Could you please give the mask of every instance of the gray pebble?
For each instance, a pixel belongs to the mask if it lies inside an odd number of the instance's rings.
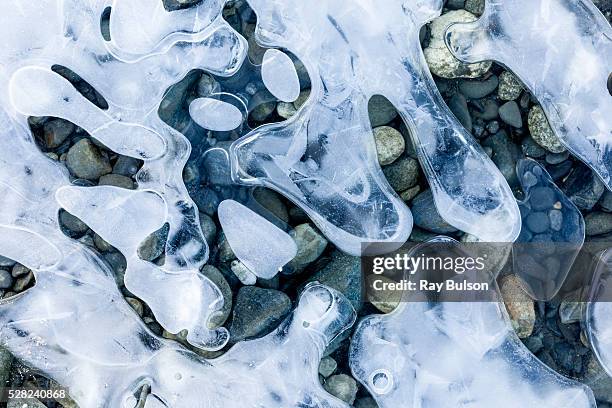
[[[509,72],[505,71],[500,74],[499,81],[498,96],[500,100],[504,100],[508,101],[512,100],[516,100],[520,95],[523,90],[523,86],[516,76]]]
[[[426,230],[442,234],[456,232],[456,228],[448,224],[439,214],[435,205],[432,193],[429,188],[421,193],[413,199],[411,208],[413,215],[415,225]]]
[[[534,158],[541,158],[546,155],[547,151],[538,144],[537,144],[533,138],[529,136],[522,140],[521,147],[523,152],[526,156]]]
[[[12,287],[13,283],[13,278],[11,274],[7,271],[3,269],[0,269],[0,289],[8,289]]]
[[[407,189],[416,185],[418,181],[419,171],[419,165],[416,159],[408,157],[403,157],[396,161],[392,164],[383,168],[383,172],[387,180],[393,189],[397,192],[401,192],[407,190]]]
[[[517,161],[522,157],[521,151],[517,145],[512,142],[503,130],[487,138],[482,143],[483,146],[490,146],[493,150],[493,154],[492,159],[508,182],[512,186],[516,186],[518,181],[515,170]]]
[[[311,224],[306,223],[296,226],[290,233],[290,235],[294,240],[297,246],[297,255],[282,269],[289,273],[293,273],[301,271],[309,264],[317,259],[322,254],[326,247],[328,242]]]
[[[560,153],[554,153],[548,152],[546,155],[546,159],[545,159],[547,163],[553,165],[558,164],[568,159],[570,154],[569,155],[569,151],[565,151]]]
[[[374,95],[368,102],[368,110],[371,127],[374,128],[385,125],[394,120],[397,116],[397,111],[388,99],[383,96],[379,95]]]
[[[240,288],[236,298],[236,304],[234,308],[232,322],[230,327],[231,341],[236,342],[249,338],[259,337],[266,334],[276,327],[280,322],[291,310],[291,302],[288,296],[283,292],[271,289],[265,289],[253,286],[245,286]]]
[[[54,119],[45,123],[43,128],[43,132],[45,144],[47,148],[55,148],[61,145],[72,133],[75,129],[75,127],[71,122],[61,119]]]
[[[164,253],[166,243],[169,231],[169,227],[166,223],[163,227],[149,235],[140,245],[137,251],[140,258],[147,261],[152,261],[156,259]]]
[[[119,156],[113,168],[113,173],[122,175],[128,177],[134,176],[139,169],[141,161],[137,159],[131,157],[125,156]]]
[[[550,227],[550,221],[547,214],[543,212],[532,212],[527,216],[525,220],[525,224],[530,231],[536,234],[546,232]]]
[[[529,201],[530,205],[533,210],[538,211],[547,210],[553,207],[553,206],[557,200],[555,191],[550,188],[543,186],[539,186],[533,188],[530,192]]]
[[[352,404],[355,400],[357,392],[357,384],[355,380],[351,377],[345,374],[337,374],[339,375],[334,375],[328,378],[324,384],[325,390],[348,404]]]
[[[499,109],[499,115],[501,120],[507,124],[514,127],[518,128],[522,127],[522,119],[520,110],[517,103],[513,101],[509,101],[502,105]]]
[[[405,147],[405,140],[401,133],[397,130],[388,126],[381,126],[373,129],[374,140],[376,147],[378,160],[380,165],[384,166],[392,163],[404,153]]]
[[[566,150],[552,130],[541,107],[537,105],[531,108],[528,115],[528,127],[531,135],[538,144],[550,152],[555,153],[560,153]]]
[[[111,172],[112,169],[107,156],[101,153],[99,149],[88,139],[82,139],[71,147],[66,156],[66,164],[69,169],[76,177],[91,180],[96,180],[102,176]]]
[[[210,318],[207,324],[210,329],[219,327],[226,321],[230,314],[232,306],[232,291],[227,281],[221,272],[215,267],[211,265],[204,265],[201,270],[202,274],[212,281],[219,289],[223,297],[223,305],[221,309],[211,314]]]
[[[605,189],[603,182],[585,165],[578,163],[565,181],[563,188],[565,193],[578,208],[584,210],[591,210],[599,200],[603,194]]]
[[[258,188],[253,191],[253,196],[257,202],[270,212],[276,217],[285,223],[288,223],[289,219],[289,215],[287,209],[285,205],[282,201],[277,193],[271,190],[264,188]]]
[[[468,109],[467,102],[464,96],[460,94],[454,94],[448,102],[448,106],[452,112],[456,117],[461,124],[470,132],[472,131],[472,120]]]
[[[122,175],[116,174],[109,174],[102,176],[99,180],[99,185],[113,186],[128,189],[133,189],[135,188],[133,180],[130,178]]]
[[[68,212],[64,210],[61,210],[59,216],[60,225],[65,228],[71,237],[78,237],[88,231],[88,226],[82,221],[78,218]]]
[[[217,229],[216,225],[214,221],[211,217],[204,213],[199,212],[199,222],[204,236],[209,246],[213,244],[216,236]]]
[[[337,290],[343,294],[351,303],[356,310],[360,310],[362,303],[362,285],[363,287],[361,268],[361,263],[359,257],[352,256],[336,250],[331,255],[331,260],[308,280],[310,282],[318,282]]]
[[[590,236],[606,234],[612,231],[612,214],[610,213],[596,211],[598,212],[593,212],[587,215],[584,220],[585,220],[586,234]]]
[[[490,94],[497,88],[498,84],[498,80],[497,76],[493,75],[487,79],[483,80],[461,80],[459,83],[459,89],[462,94],[466,97],[470,99],[477,99],[482,98]]]
[[[10,267],[16,264],[16,262],[12,260],[1,255],[0,256],[0,267]]]
[[[319,374],[326,378],[333,374],[335,370],[336,370],[338,365],[336,361],[331,357],[329,356],[325,356],[321,361],[319,365]]]

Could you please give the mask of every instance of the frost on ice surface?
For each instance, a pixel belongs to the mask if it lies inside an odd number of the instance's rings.
[[[605,251],[600,254],[594,267],[593,279],[589,296],[589,302],[586,308],[586,321],[588,338],[594,353],[601,365],[609,375],[612,375],[612,267],[612,248]]]
[[[378,165],[367,109],[368,98],[376,94],[382,95],[392,102],[408,126],[433,192],[438,211],[448,223],[485,241],[513,241],[519,233],[520,221],[518,207],[504,178],[475,141],[459,124],[444,104],[427,68],[419,43],[419,28],[439,14],[442,6],[441,1],[407,2],[396,0],[386,2],[384,7],[371,0],[353,2],[321,1],[316,6],[295,0],[270,1],[250,0],[250,4],[258,16],[256,35],[261,45],[287,49],[304,63],[311,80],[311,95],[295,116],[285,122],[262,126],[235,143],[232,147],[234,177],[245,184],[262,185],[275,189],[302,207],[333,242],[347,252],[358,253],[361,242],[381,241],[402,242],[409,236],[412,223],[410,213],[387,184]]]
[[[523,345],[514,332],[501,302],[436,302],[424,298],[420,301],[401,303],[391,314],[370,316],[361,321],[354,334],[351,344],[350,363],[353,374],[372,394],[381,408],[488,408],[492,407],[509,408],[523,407],[576,408],[596,407],[592,393],[588,387],[559,375],[542,363]]]
[[[282,267],[294,258],[297,252],[297,247],[293,239],[285,232],[258,214],[234,200],[225,200],[219,204],[218,213],[219,220],[226,238],[237,258],[253,273],[257,276],[266,279],[272,279]]]
[[[546,170],[535,161],[530,159],[522,159],[517,164],[517,175],[525,196],[519,203],[523,224],[517,243],[513,248],[514,271],[521,279],[528,293],[534,298],[540,300],[549,300],[554,297],[563,284],[575,259],[582,246],[585,236],[585,225],[582,215],[578,209],[556,185]]]
[[[278,50],[273,49],[269,49],[264,53],[261,69],[261,73],[262,79],[268,90],[278,99],[285,102],[293,102],[299,97],[300,89],[299,78],[292,61],[286,54]]]
[[[43,204],[43,198],[49,200],[41,214],[26,221],[57,218],[58,207],[54,195],[71,212],[79,217],[103,238],[117,246],[127,260],[125,284],[129,291],[146,302],[162,326],[174,334],[187,328],[189,342],[204,349],[219,349],[227,342],[228,333],[225,328],[209,329],[207,323],[210,315],[221,306],[222,298],[217,288],[197,271],[207,260],[208,248],[200,230],[197,209],[189,197],[181,177],[182,169],[190,153],[190,145],[185,137],[168,126],[157,115],[157,109],[165,91],[193,68],[202,68],[220,75],[230,75],[238,70],[245,55],[245,41],[219,17],[222,5],[189,12],[178,12],[182,19],[169,19],[165,10],[150,10],[157,2],[122,2],[111,14],[111,32],[114,18],[129,21],[129,33],[118,32],[109,44],[100,32],[100,19],[108,4],[98,0],[42,0],[35,3],[13,0],[1,4],[3,18],[12,23],[0,27],[1,62],[0,101],[10,117],[5,117],[0,140],[3,149],[12,153],[1,162],[3,182],[6,188],[19,192],[17,197]],[[31,115],[59,117],[75,123],[104,145],[118,153],[144,160],[144,164],[137,176],[138,189],[134,191],[105,187],[78,188],[69,186],[68,176],[53,167],[37,149],[26,127],[26,118]],[[164,264],[160,266],[140,259],[137,253],[138,244],[163,223],[170,224]],[[58,66],[66,67],[80,76],[97,90],[108,106],[104,110],[83,97],[70,82],[53,70]],[[26,216],[16,210],[23,204],[3,203],[2,210],[7,217],[0,225],[21,228]],[[21,163],[45,185],[44,195],[34,187],[31,175],[8,171],[15,163]],[[164,24],[153,25],[144,18],[152,13]],[[183,32],[187,21],[198,32]],[[52,243],[60,249],[69,244],[62,241]],[[25,37],[18,27],[30,27]],[[126,62],[126,55],[139,56]],[[46,238],[52,235],[47,231],[42,236]]]
[[[610,62],[612,58],[612,29],[606,19],[590,0],[498,0],[485,2],[484,15],[476,22],[452,25],[447,32],[446,40],[449,47],[459,58],[469,62],[496,60],[510,68],[522,81],[539,101],[554,132],[568,149],[595,171],[612,191],[612,98],[607,87],[611,71]]]

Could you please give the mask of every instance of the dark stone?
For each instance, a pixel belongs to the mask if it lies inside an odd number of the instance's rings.
[[[493,75],[485,80],[461,80],[459,83],[459,89],[462,94],[466,97],[470,99],[479,99],[484,97],[490,94],[497,88],[498,84],[498,80],[497,76]]]
[[[442,234],[456,232],[456,228],[450,225],[441,217],[436,208],[431,190],[428,189],[415,197],[412,201],[412,211],[415,225],[426,230]]]
[[[512,142],[504,131],[501,131],[487,138],[483,141],[482,145],[491,147],[493,150],[493,154],[492,159],[508,182],[512,186],[516,186],[518,182],[515,170],[517,161],[522,157],[519,147]]]
[[[230,329],[231,341],[236,342],[251,338],[259,337],[268,333],[278,325],[281,321],[291,310],[291,301],[287,295],[283,292],[271,289],[265,289],[254,286],[242,286],[239,291],[237,296]]]
[[[418,181],[419,171],[419,165],[417,161],[409,157],[404,157],[383,168],[383,172],[387,180],[393,189],[398,192],[401,192],[416,185]]]
[[[605,189],[604,185],[598,177],[585,165],[578,163],[565,182],[563,188],[566,194],[570,199],[579,209],[586,210],[591,210],[604,193]]]
[[[522,127],[523,124],[520,110],[518,104],[514,101],[509,101],[502,105],[499,109],[499,115],[502,121],[511,126],[518,128]]]
[[[362,303],[362,288],[363,286],[361,268],[361,262],[359,257],[352,256],[336,250],[331,255],[331,260],[321,269],[310,278],[308,282],[318,282],[337,290],[343,294],[351,303],[356,310],[360,310]]]
[[[471,133],[472,127],[472,120],[468,109],[467,102],[465,98],[462,94],[457,93],[451,97],[451,98],[448,102],[448,106],[452,112],[456,117],[461,124]]]

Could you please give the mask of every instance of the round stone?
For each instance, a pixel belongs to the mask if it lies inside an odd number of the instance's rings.
[[[463,63],[452,55],[445,43],[444,38],[447,28],[454,23],[466,23],[475,21],[477,19],[475,15],[465,10],[453,10],[433,20],[430,26],[430,43],[424,50],[425,58],[432,73],[443,78],[474,78],[479,77],[486,73],[491,67],[492,63],[487,61],[470,64]]]
[[[550,227],[550,221],[546,213],[542,212],[532,212],[526,217],[525,221],[527,228],[531,231],[536,234],[546,232]]]
[[[107,156],[101,153],[99,149],[88,139],[82,139],[71,147],[66,156],[66,165],[73,175],[79,178],[90,180],[97,180],[102,176],[111,172],[112,169]]]
[[[530,111],[528,115],[528,127],[532,137],[538,144],[550,152],[555,153],[560,153],[566,150],[552,130],[548,122],[542,109],[539,105],[535,105]]]
[[[374,129],[373,132],[377,151],[378,161],[381,166],[387,165],[392,163],[405,151],[405,141],[400,132],[393,128],[386,126],[382,126]]]
[[[523,89],[522,85],[518,78],[510,72],[505,71],[500,74],[499,79],[498,96],[500,100],[504,100],[508,101],[517,99],[520,95]]]
[[[371,124],[373,128],[387,124],[397,117],[397,111],[390,101],[384,97],[380,95],[375,95],[368,101],[368,109],[369,117]]]

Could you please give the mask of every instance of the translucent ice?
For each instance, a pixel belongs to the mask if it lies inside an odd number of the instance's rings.
[[[590,0],[496,0],[485,2],[484,16],[472,23],[451,25],[447,33],[447,44],[457,57],[466,61],[497,60],[512,70],[530,90],[540,103],[554,132],[568,149],[593,169],[610,189],[612,189],[612,98],[607,86],[611,72],[610,62],[612,58],[612,28],[606,19]]]
[[[111,12],[111,42],[105,41],[100,30],[100,20],[110,2],[102,0],[42,0],[35,3],[18,0],[9,0],[0,5],[3,17],[9,23],[0,26],[0,102],[10,116],[2,119],[13,126],[3,126],[0,142],[4,150],[13,152],[2,161],[3,182],[12,189],[19,187],[20,194],[42,204],[43,198],[51,200],[42,215],[30,215],[40,222],[40,217],[56,218],[59,208],[54,196],[57,191],[57,200],[120,250],[128,261],[125,282],[127,289],[146,302],[164,328],[173,333],[187,329],[189,341],[200,347],[218,350],[227,342],[228,332],[223,328],[211,330],[207,324],[210,314],[220,307],[222,299],[217,288],[197,270],[207,260],[208,248],[200,230],[197,209],[189,197],[182,180],[182,169],[190,153],[190,145],[185,137],[169,127],[156,114],[165,90],[195,68],[201,68],[219,75],[230,75],[238,70],[245,55],[245,41],[220,18],[222,2],[211,2],[189,11],[165,12],[160,2],[144,1],[134,5],[116,1]],[[27,116],[52,116],[69,120],[84,129],[102,144],[118,153],[144,160],[144,164],[137,176],[138,190],[130,191],[107,187],[71,188],[67,177],[62,171],[44,169],[45,158],[37,149],[25,127]],[[165,222],[169,225],[164,264],[160,266],[141,260],[137,253],[138,244]],[[68,80],[56,73],[58,66],[69,68],[97,90],[107,106],[100,108],[80,94]],[[28,174],[12,173],[5,170],[11,163],[19,163],[47,184],[44,196],[34,188]],[[2,202],[2,211],[12,215],[21,205]],[[22,222],[23,214],[17,214],[0,225],[14,226]],[[22,27],[28,27],[28,35],[23,35]],[[146,19],[155,18],[156,24]]]
[[[216,131],[229,131],[238,128],[245,119],[240,109],[229,103],[216,99],[207,97],[195,99],[190,105],[189,109],[190,115],[194,120],[198,124],[205,129]]]
[[[445,106],[428,71],[419,43],[419,31],[422,25],[440,13],[443,2],[434,0],[416,2],[388,1],[383,8],[374,0],[346,3],[329,0],[318,2],[316,6],[296,0],[249,0],[258,17],[256,35],[261,45],[287,49],[303,62],[308,71],[312,86],[310,98],[291,119],[283,123],[262,126],[232,145],[234,178],[249,185],[264,185],[280,192],[302,207],[337,246],[351,253],[358,253],[361,241],[404,241],[410,233],[411,219],[409,212],[387,184],[378,166],[366,103],[372,95],[381,94],[391,101],[407,124],[433,192],[437,208],[448,223],[486,241],[513,241],[519,233],[520,221],[518,209],[506,181],[474,140],[461,126]]]
[[[293,63],[289,57],[284,53],[278,50],[273,49],[269,49],[264,53],[261,69],[261,73],[262,79],[268,90],[278,99],[285,102],[293,102],[298,98],[300,91],[299,79]]]
[[[517,163],[517,175],[525,196],[519,204],[523,221],[523,227],[513,251],[514,272],[518,274],[529,294],[537,300],[548,300],[555,296],[564,282],[572,265],[582,246],[585,236],[585,225],[581,213],[565,194],[558,188],[546,170],[535,161],[530,159],[524,159]]]
[[[233,200],[225,200],[218,206],[218,217],[227,240],[237,258],[252,272],[257,276],[266,279],[271,279],[280,271],[282,267],[294,258],[297,252],[297,247],[291,236],[267,220],[243,205]]]
[[[41,254],[20,250],[7,253],[27,266],[35,269],[37,284],[21,296],[14,298],[0,309],[0,342],[21,360],[68,388],[71,395],[81,408],[110,407],[131,408],[136,405],[136,396],[142,384],[150,384],[151,392],[146,401],[146,407],[203,408],[278,407],[349,408],[346,404],[325,393],[317,378],[318,366],[326,345],[354,322],[355,314],[349,302],[336,291],[317,284],[306,287],[294,313],[274,332],[263,338],[237,344],[224,355],[214,360],[206,360],[171,341],[159,338],[152,334],[126,302],[118,291],[111,272],[89,250],[81,248],[76,242],[62,243],[63,258],[45,255],[55,251],[44,238],[20,229],[0,227],[0,245],[15,243],[15,239],[25,239],[46,251]],[[45,257],[42,264],[36,256]]]
[[[435,302],[423,297],[422,301],[401,303],[391,314],[367,317],[358,325],[351,342],[350,363],[354,376],[372,393],[380,408],[449,408],[466,407],[477,408],[500,407],[507,408],[526,407],[575,408],[596,406],[592,393],[588,387],[559,375],[547,367],[528,351],[515,334],[501,302]]]
[[[586,330],[592,350],[600,363],[607,373],[612,376],[612,248],[602,253],[601,253],[594,267],[593,279],[589,296],[589,301],[586,308]]]

